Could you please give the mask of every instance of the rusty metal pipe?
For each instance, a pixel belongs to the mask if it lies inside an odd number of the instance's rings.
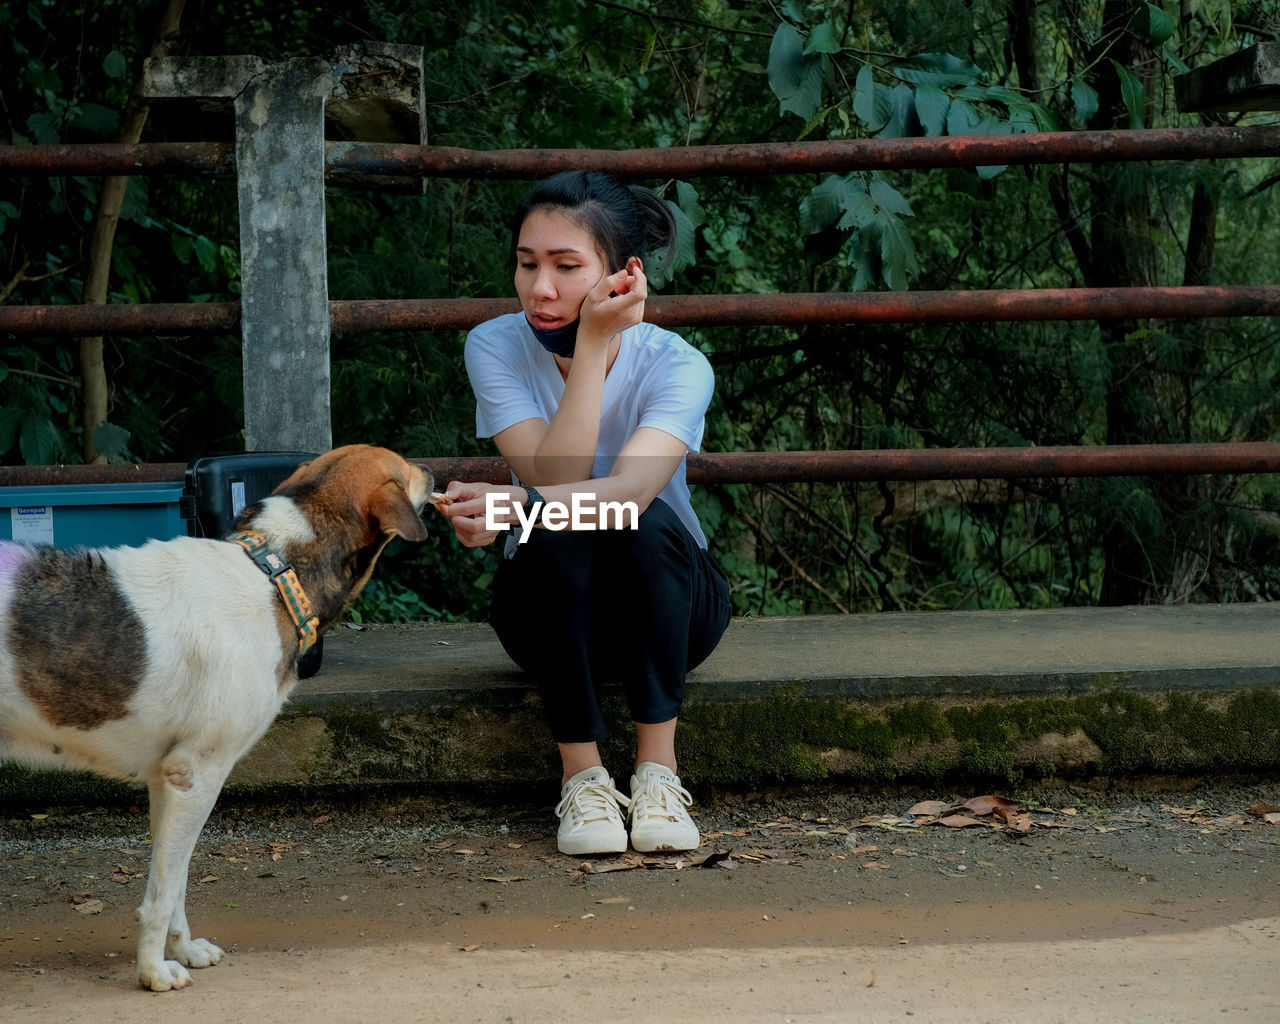
[[[1191,318],[1280,315],[1280,286],[1256,286],[1036,289],[867,293],[802,293],[759,295],[655,295],[646,301],[646,319],[661,326],[755,325],[1066,320]],[[520,308],[514,299],[370,300],[331,303],[331,327],[335,333],[356,333],[374,330],[468,329],[482,320]]]
[[[235,177],[234,144],[221,142],[159,142],[130,144],[108,143],[62,144],[26,146],[0,146],[0,173],[13,176],[63,176],[97,174],[124,175],[160,174],[196,174],[214,177]]]
[[[971,167],[1010,164],[1221,158],[1277,155],[1280,151],[1280,126],[1063,132],[994,136],[957,136],[717,145],[626,150],[511,150],[483,151],[389,143],[329,142],[327,160],[333,178],[343,173],[390,174],[497,179],[538,178],[567,169],[600,169],[625,178],[700,177],[751,174],[765,175],[945,167]]]
[[[688,481],[700,484],[842,482],[888,480],[1065,478],[1072,477],[1252,474],[1280,472],[1280,442],[1243,442],[1157,445],[995,448],[695,453],[688,455]],[[183,463],[133,465],[0,466],[0,486],[34,487],[115,483],[183,481]],[[431,470],[439,485],[455,479],[502,483],[510,480],[507,464],[499,457],[448,457],[413,459]]]
[[[889,293],[807,293],[764,295],[656,296],[647,302],[647,319],[662,326],[753,325],[798,325],[808,323],[879,323],[1192,318],[1280,315],[1280,286],[1251,286],[895,292]],[[0,333],[37,335],[154,334],[223,334],[239,332],[238,303],[53,306],[0,306]],[[408,300],[347,300],[330,302],[331,329],[335,332],[466,330],[489,318],[520,309],[516,299],[481,298]]]
[[[1052,446],[1040,447],[842,451],[701,453],[689,455],[688,478],[693,483],[782,483],[886,480],[995,479],[1274,473],[1280,470],[1280,442],[1106,446]]]
[[[628,178],[697,177],[755,174],[763,175],[1010,164],[1254,157],[1280,154],[1280,126],[1264,126],[1035,133],[1000,136],[969,136],[743,144],[622,150],[478,150],[386,143],[332,142],[326,143],[327,174],[336,182],[349,173],[502,179],[536,178],[567,169],[600,169]],[[132,144],[71,144],[0,147],[0,175],[150,174],[198,173],[221,177],[234,175],[233,145],[220,142],[165,142]]]

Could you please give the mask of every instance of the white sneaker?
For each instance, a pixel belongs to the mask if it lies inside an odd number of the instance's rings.
[[[626,852],[627,834],[620,808],[629,804],[629,799],[616,788],[606,769],[600,765],[576,773],[562,786],[561,799],[554,811],[560,819],[557,839],[559,852],[576,855]]]
[[[653,762],[641,762],[631,780],[631,795],[629,815],[631,826],[630,836],[632,848],[640,852],[696,850],[700,841],[699,831],[686,809],[692,802],[692,796],[681,786],[679,778],[667,767]]]

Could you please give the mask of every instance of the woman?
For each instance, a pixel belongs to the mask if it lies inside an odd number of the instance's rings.
[[[494,581],[491,621],[508,654],[538,681],[563,766],[557,846],[570,855],[623,852],[629,840],[621,809],[627,808],[631,846],[640,851],[695,849],[700,835],[687,810],[693,800],[678,777],[674,738],[688,670],[709,656],[730,620],[729,590],[690,505],[684,455],[699,448],[714,379],[706,358],[676,335],[642,321],[647,291],[643,260],[651,251],[674,253],[676,223],[665,203],[649,189],[625,186],[602,172],[564,172],[536,186],[515,216],[512,233],[514,282],[523,310],[475,327],[466,340],[466,366],[477,401],[477,435],[492,438],[514,473],[512,486],[450,482],[442,508],[463,544],[478,547],[505,535],[505,557]],[[597,743],[606,735],[595,686],[602,677],[621,678],[636,727],[637,748],[628,795],[620,793],[602,762]],[[552,513],[559,506],[575,511],[568,528]],[[631,518],[606,513],[608,507],[634,508]]]

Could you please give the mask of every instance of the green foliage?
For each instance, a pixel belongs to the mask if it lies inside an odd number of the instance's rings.
[[[1171,101],[1172,75],[1245,46],[1278,24],[1280,4],[1195,0],[1184,12],[1174,3],[997,5],[936,0],[847,6],[791,0],[776,6],[666,0],[626,5],[566,0],[519,6],[492,0],[295,6],[285,20],[266,0],[186,9],[180,54],[253,53],[271,61],[324,53],[358,37],[421,45],[429,56],[423,85],[429,142],[477,149],[674,147],[740,142],[928,137],[1196,124]],[[668,293],[721,294],[1053,287],[1183,282],[1203,201],[1216,213],[1206,283],[1273,283],[1280,275],[1274,159],[1215,163],[869,171],[656,182],[682,227],[679,252],[653,276]],[[770,615],[888,608],[1029,607],[1115,600],[1232,600],[1279,596],[1280,486],[1264,476],[1226,480],[960,481],[695,488],[697,505],[742,613]],[[703,446],[711,450],[793,450],[1273,439],[1280,430],[1280,348],[1272,321],[1244,318],[1228,322],[877,324],[697,328],[685,335],[714,362],[718,384]],[[422,194],[331,188],[326,216],[333,299],[510,296],[506,219],[528,182],[430,178]],[[161,4],[25,2],[0,5],[0,143],[109,141],[117,129]],[[474,438],[474,411],[458,332],[338,336],[332,340],[334,440],[381,442],[412,456],[491,454],[491,443]],[[167,462],[243,446],[238,338],[107,338],[112,423],[97,439],[114,457]],[[238,216],[234,183],[175,175],[132,179],[113,251],[110,302],[213,302],[239,297]],[[30,176],[0,188],[0,284],[5,302],[40,305],[80,302],[100,180]],[[8,345],[0,370],[0,460],[36,463],[75,461],[83,441],[75,341],[26,338]],[[352,614],[364,619],[483,618],[497,552],[468,551],[432,523],[428,543],[389,554]],[[155,107],[145,139],[227,138],[228,120]],[[999,769],[1001,749],[973,751]]]

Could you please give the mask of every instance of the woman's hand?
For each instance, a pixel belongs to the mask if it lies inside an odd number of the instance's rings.
[[[641,261],[635,257],[631,257],[624,268],[616,273],[603,277],[586,296],[580,311],[579,339],[607,342],[615,335],[640,323],[643,319],[645,302],[647,298],[647,282]]]
[[[435,506],[441,514],[448,518],[460,542],[466,547],[480,547],[493,543],[498,536],[509,531],[490,527],[503,523],[517,524],[516,507],[528,499],[524,489],[514,485],[499,486],[481,482],[467,482],[451,481],[444,493],[446,499]]]

